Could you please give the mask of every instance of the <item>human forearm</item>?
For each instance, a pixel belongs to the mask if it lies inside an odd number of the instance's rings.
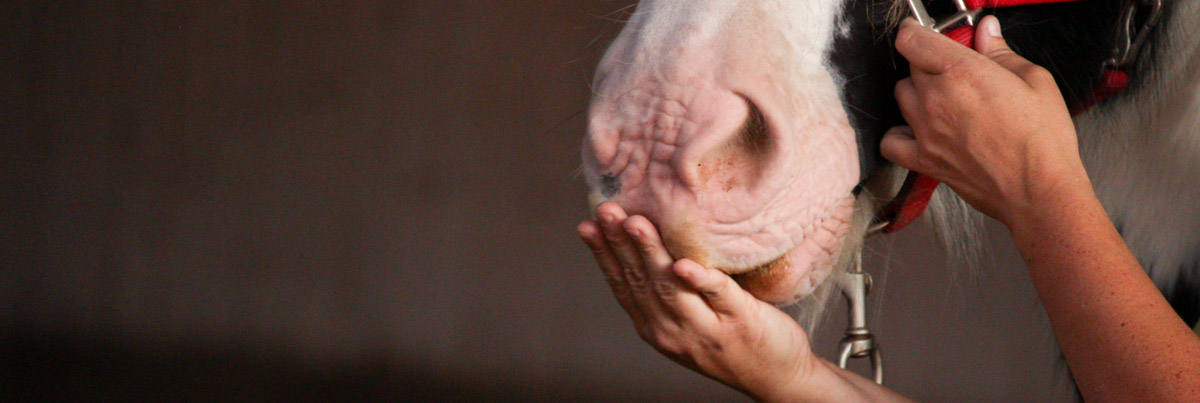
[[[760,390],[744,391],[756,400],[764,402],[911,402],[911,400],[862,376],[841,368],[824,359],[814,358],[805,377],[789,384],[782,384]]]
[[[836,385],[836,388],[827,388],[821,393],[814,397],[813,401],[834,402],[910,402],[913,401],[871,380],[837,366],[831,362],[824,360],[819,360],[816,364],[820,369],[814,372],[813,377],[826,385]]]
[[[1015,242],[1025,258],[1034,284],[1044,304],[1070,367],[1084,397],[1089,400],[1150,400],[1191,399],[1200,394],[1200,341],[1175,313],[1153,284],[1122,240],[1088,185],[1085,181],[1063,184],[1039,195],[1038,202],[1006,218]]]

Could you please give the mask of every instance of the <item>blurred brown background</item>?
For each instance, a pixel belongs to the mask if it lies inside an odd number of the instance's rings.
[[[17,400],[236,399],[254,400],[727,401],[744,397],[672,363],[638,340],[572,229],[586,214],[583,183],[575,174],[591,70],[633,1],[580,0],[576,1],[206,2],[26,2],[4,6],[0,81],[3,85],[0,239],[0,343],[6,397]],[[877,277],[872,323],[883,343],[890,387],[925,400],[1044,400],[1061,398],[1047,325],[1022,269],[1010,264],[957,280],[943,268],[926,229],[920,226],[871,245],[869,268]],[[817,352],[831,358],[845,322],[840,302],[815,337]],[[997,232],[1000,261],[1012,258],[1004,233]]]

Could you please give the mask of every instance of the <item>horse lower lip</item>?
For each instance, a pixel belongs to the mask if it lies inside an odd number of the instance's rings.
[[[750,275],[764,272],[778,265],[787,253],[784,253],[778,257],[770,260],[767,262],[741,272],[728,274],[732,277],[736,279],[746,278]]]

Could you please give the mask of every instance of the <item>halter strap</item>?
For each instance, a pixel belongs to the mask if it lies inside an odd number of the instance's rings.
[[[969,9],[990,8],[1006,7],[1028,5],[1039,4],[1078,1],[1080,0],[966,0],[965,3]]]

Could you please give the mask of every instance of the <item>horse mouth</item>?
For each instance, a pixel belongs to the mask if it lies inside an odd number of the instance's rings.
[[[802,268],[792,267],[789,263],[787,257],[792,251],[790,251],[778,257],[746,270],[740,270],[736,272],[723,270],[741,287],[758,299],[777,305],[787,305],[793,303],[807,292],[803,290],[792,289],[785,284],[783,278],[788,277],[791,271],[802,270]]]
[[[740,281],[755,276],[761,275],[776,268],[777,266],[786,264],[785,259],[786,253],[764,263],[752,267],[748,269],[734,270],[720,270],[729,274],[733,278]]]
[[[777,305],[789,305],[814,292],[832,271],[843,242],[849,230],[849,220],[852,213],[852,199],[847,199],[834,207],[828,216],[821,220],[817,230],[807,236],[795,246],[779,255],[764,262],[747,268],[732,269],[728,267],[717,267],[736,281],[738,285],[760,300]]]

